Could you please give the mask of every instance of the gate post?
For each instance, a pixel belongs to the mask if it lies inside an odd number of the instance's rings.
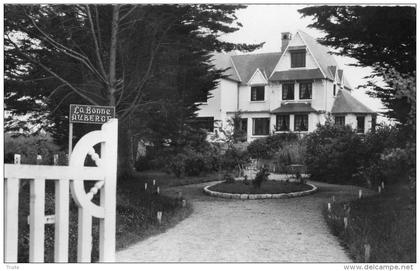
[[[106,140],[101,145],[101,155],[104,162],[105,177],[103,190],[101,188],[100,203],[104,208],[105,215],[103,219],[100,219],[99,240],[99,262],[115,262],[115,250],[116,244],[115,240],[116,230],[116,193],[117,171],[117,159],[118,153],[117,149],[118,143],[118,119],[112,119],[108,122],[102,125],[102,129],[105,135]]]

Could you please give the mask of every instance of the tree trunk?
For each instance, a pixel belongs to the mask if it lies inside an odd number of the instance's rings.
[[[120,121],[119,124],[118,148],[118,177],[123,179],[128,178],[133,176],[135,172],[134,167],[133,151],[131,142],[132,132],[128,120],[124,121]]]

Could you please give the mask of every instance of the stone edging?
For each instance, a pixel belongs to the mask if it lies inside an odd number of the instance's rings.
[[[319,188],[314,185],[309,183],[306,183],[311,186],[312,186],[312,189],[303,191],[289,193],[273,194],[238,194],[219,192],[211,190],[209,188],[217,184],[215,184],[204,187],[203,192],[208,195],[216,197],[224,198],[237,199],[252,199],[250,200],[257,199],[274,199],[291,198],[303,196],[311,194],[316,192]]]

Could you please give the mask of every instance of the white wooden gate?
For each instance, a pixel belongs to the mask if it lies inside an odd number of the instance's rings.
[[[29,262],[44,262],[45,202],[45,181],[55,180],[55,221],[54,262],[68,262],[69,232],[69,186],[70,186],[73,198],[78,206],[78,239],[77,262],[90,262],[92,246],[92,217],[100,218],[99,239],[99,262],[114,262],[115,260],[116,192],[117,150],[118,138],[118,119],[112,119],[103,125],[101,130],[92,131],[81,138],[72,152],[68,166],[29,165],[13,164],[5,164],[5,184],[4,188],[5,196],[5,218],[4,245],[5,263],[17,262],[18,238],[18,216],[19,188],[21,179],[30,179],[30,212],[29,221],[30,227],[29,250]],[[87,154],[95,161],[97,167],[88,167],[83,165]],[[96,182],[89,192],[85,191],[84,184],[87,180]],[[93,196],[100,191],[100,204],[96,205],[92,200]],[[101,143],[101,156],[97,154],[92,146]]]

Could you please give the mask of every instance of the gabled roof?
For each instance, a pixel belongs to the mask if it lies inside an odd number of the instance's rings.
[[[374,114],[375,112],[370,109],[355,98],[351,95],[349,91],[342,89],[343,90],[339,90],[336,97],[332,108],[331,111],[332,114],[349,113],[367,113]]]
[[[312,37],[303,31],[299,30],[298,32],[306,44],[307,44],[308,48],[313,55],[317,61],[321,69],[328,79],[333,80],[335,79],[335,69],[339,66],[333,55],[329,51],[328,47],[322,45],[318,42]],[[348,83],[344,75],[344,86],[349,89],[351,89],[351,87]],[[331,66],[335,66],[335,68],[330,68]]]
[[[278,52],[274,53],[251,54],[243,55],[238,55],[232,56],[232,61],[238,72],[239,77],[242,83],[246,84],[258,68],[266,77],[270,75],[278,62],[282,53]]]
[[[212,60],[212,64],[218,69],[223,69],[221,70],[228,69],[222,74],[224,75],[229,79],[240,82],[240,80],[236,71],[232,64],[231,56],[230,54],[222,53],[214,53],[211,59]]]
[[[310,104],[306,103],[284,103],[279,107],[270,112],[273,113],[278,113],[276,114],[283,113],[303,113],[318,112],[313,108],[312,108]]]
[[[325,78],[320,70],[321,69],[308,69],[306,70],[294,70],[278,71],[273,74],[270,78],[270,81],[288,81],[293,80],[291,81],[299,80],[303,80],[320,79]]]

